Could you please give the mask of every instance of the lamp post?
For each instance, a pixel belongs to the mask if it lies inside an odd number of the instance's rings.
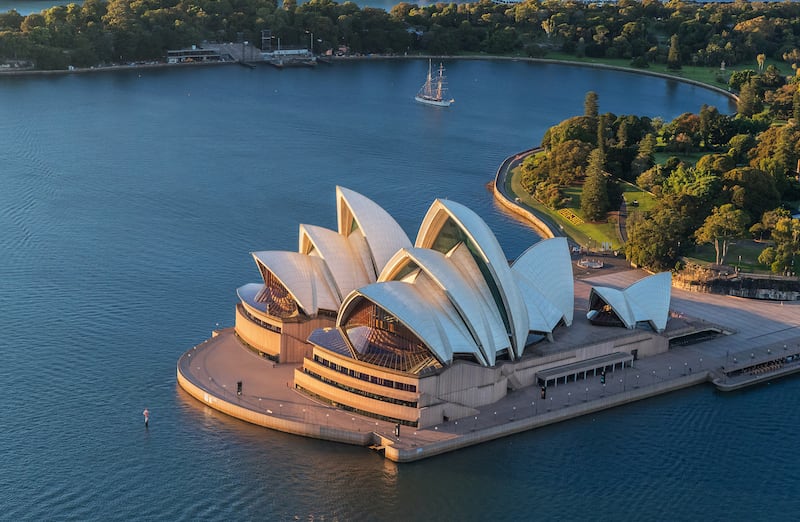
[[[585,401],[588,401],[588,395],[589,389],[587,386],[585,389]]]
[[[313,31],[306,30],[305,33],[310,35],[310,38],[309,51],[312,56],[314,53],[313,46],[314,40]]]

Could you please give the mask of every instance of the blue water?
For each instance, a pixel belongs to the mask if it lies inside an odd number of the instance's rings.
[[[792,379],[729,396],[700,387],[409,465],[394,465],[369,450],[291,436],[248,425],[215,412],[183,393],[175,383],[176,359],[218,325],[231,325],[236,286],[259,279],[249,251],[295,248],[300,221],[335,228],[335,184],[358,190],[387,208],[412,237],[433,197],[447,197],[471,206],[494,228],[509,258],[538,239],[530,229],[497,210],[485,186],[504,157],[538,143],[547,127],[581,111],[586,90],[598,91],[601,110],[671,118],[706,103],[731,112],[728,100],[698,88],[639,75],[519,62],[446,62],[456,105],[445,111],[417,105],[411,99],[428,68],[424,61],[350,63],[291,70],[226,66],[38,77],[0,77],[0,333],[0,520],[510,520],[531,519],[790,520],[800,509],[797,468],[799,379]],[[150,430],[143,429],[141,412],[146,406],[152,412]]]

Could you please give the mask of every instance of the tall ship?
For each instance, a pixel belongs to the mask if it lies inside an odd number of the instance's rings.
[[[415,97],[415,101],[429,105],[443,107],[449,107],[455,100],[448,97],[447,84],[443,65],[440,63],[437,74],[434,76],[432,68],[432,63],[429,59],[429,68],[426,80]]]

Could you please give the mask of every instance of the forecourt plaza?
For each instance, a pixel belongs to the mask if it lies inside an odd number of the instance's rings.
[[[713,382],[721,389],[730,389],[800,370],[800,305],[687,292],[670,288],[668,273],[651,275],[639,270],[611,269],[596,275],[571,264],[565,238],[542,240],[509,264],[485,223],[469,209],[455,202],[436,200],[426,215],[414,245],[386,211],[361,194],[341,187],[337,189],[337,231],[301,224],[298,252],[257,252],[252,254],[264,282],[240,287],[235,327],[214,332],[210,339],[186,352],[178,361],[177,376],[180,387],[210,407],[257,425],[304,436],[374,448],[395,462],[412,461],[705,382]],[[695,344],[678,341],[695,336],[709,339]]]

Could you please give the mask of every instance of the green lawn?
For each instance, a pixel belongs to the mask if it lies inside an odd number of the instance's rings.
[[[739,266],[743,272],[769,272],[769,267],[758,263],[757,259],[759,255],[769,244],[767,243],[760,243],[755,241],[742,239],[737,241],[729,246],[728,253],[725,260],[725,264],[731,266]],[[711,264],[715,262],[715,250],[712,244],[698,245],[691,254],[684,256],[689,260],[697,262],[701,264]],[[738,260],[741,255],[741,261]]]
[[[616,223],[595,223],[587,221],[580,208],[580,199],[582,191],[582,186],[574,185],[564,189],[563,191],[566,197],[571,200],[564,206],[585,221],[582,225],[572,227],[579,233],[579,237],[572,237],[580,244],[588,247],[593,250],[599,250],[603,242],[610,242],[613,250],[620,248],[620,240],[617,234],[617,228]]]
[[[656,196],[628,182],[621,181],[620,186],[623,191],[623,196],[627,204],[627,208],[629,213],[633,211],[648,212],[654,208],[657,202]],[[638,205],[634,206],[634,201],[638,201]]]
[[[576,243],[594,249],[599,249],[603,242],[611,242],[613,250],[620,248],[620,241],[617,235],[615,223],[590,223],[585,221],[580,225],[575,225],[561,215],[542,204],[529,195],[521,184],[521,168],[515,168],[510,177],[510,191],[523,203],[548,219],[557,226]],[[580,186],[574,186],[565,190],[565,194],[574,200],[566,207],[583,219],[583,215],[580,211]]]
[[[715,87],[727,90],[727,81],[732,72],[744,70],[758,70],[757,62],[741,64],[735,67],[728,67],[721,75],[719,66],[710,67],[685,65],[679,70],[668,70],[665,64],[652,64],[647,68],[636,68],[631,66],[630,59],[614,59],[604,58],[600,59],[584,57],[580,58],[570,54],[558,52],[548,52],[544,58],[548,59],[568,61],[590,64],[608,65],[630,69],[634,71],[658,73],[700,82]],[[767,60],[765,66],[773,65],[778,68],[781,74],[793,74],[785,62]],[[717,81],[720,76],[725,79],[725,84]]]

